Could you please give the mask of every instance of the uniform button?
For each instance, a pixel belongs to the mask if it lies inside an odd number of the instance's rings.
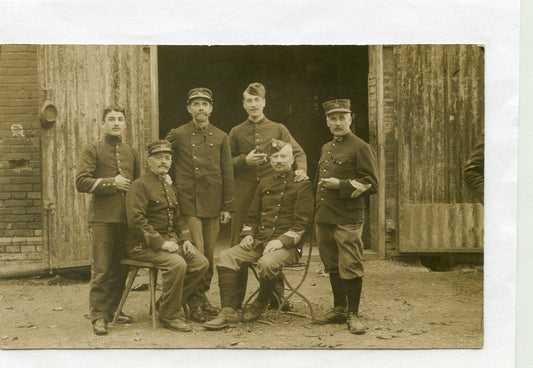
[[[257,180],[260,180],[259,176],[258,178],[257,176]]]
[[[259,133],[255,133],[255,136],[259,136]]]
[[[120,163],[120,160],[117,160],[118,163]]]
[[[329,151],[326,153],[331,154],[331,152]],[[327,162],[327,161],[326,160],[326,162]]]
[[[288,182],[285,181],[282,183],[286,184]],[[283,193],[282,192],[282,194],[283,194]]]
[[[277,215],[273,217],[276,219],[279,217]]]
[[[322,197],[321,200],[322,201],[325,199]]]
[[[256,141],[259,142],[259,138],[257,138]]]
[[[192,147],[195,147],[195,144],[193,142]]]
[[[209,132],[209,135],[212,136],[214,134],[211,132]]]
[[[335,143],[333,143],[332,146],[335,146]]]
[[[262,229],[264,229],[264,226],[261,226]]]
[[[197,168],[196,166],[195,170],[199,170],[198,166]]]
[[[326,172],[328,170],[324,169],[323,168],[323,172]]]
[[[210,143],[210,146],[213,146],[213,143]]]
[[[328,163],[328,160],[326,160],[325,163]]]
[[[280,207],[280,203],[278,203],[277,206]]]
[[[282,193],[281,191],[281,195],[284,195],[283,191]]]
[[[193,131],[192,135],[194,136],[195,134]]]
[[[322,191],[325,189],[322,187],[321,190]]]
[[[193,156],[193,159],[197,159],[197,156]]]
[[[275,230],[277,228],[273,227],[272,230]]]

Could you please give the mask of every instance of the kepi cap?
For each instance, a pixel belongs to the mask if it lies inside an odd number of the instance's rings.
[[[166,140],[158,140],[149,144],[147,149],[148,151],[148,156],[151,156],[158,153],[168,153],[172,154],[174,153],[171,147],[171,143]]]
[[[325,114],[326,115],[337,112],[349,113],[353,112],[350,110],[351,104],[351,103],[349,99],[334,99],[336,100],[331,100],[327,101],[322,104]]]
[[[212,96],[212,91],[209,89],[204,87],[200,87],[198,88],[194,88],[189,91],[188,96],[187,105],[191,101],[196,98],[203,98],[208,100],[212,105],[213,101]]]
[[[245,91],[243,91],[251,95],[260,96],[260,97],[265,98],[266,92],[264,85],[258,82],[254,82],[254,83],[249,84]]]

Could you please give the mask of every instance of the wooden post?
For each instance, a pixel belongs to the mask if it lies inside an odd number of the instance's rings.
[[[151,98],[151,131],[151,141],[159,139],[159,123],[158,84],[158,64],[157,49],[157,45],[150,45],[150,76]]]
[[[385,258],[386,254],[385,242],[386,238],[385,213],[386,183],[385,138],[384,107],[384,88],[383,51],[383,45],[373,46],[375,57],[376,97],[376,144],[379,175],[379,187],[377,195],[377,202],[371,210],[377,211],[377,233],[376,231],[377,251],[380,258]]]

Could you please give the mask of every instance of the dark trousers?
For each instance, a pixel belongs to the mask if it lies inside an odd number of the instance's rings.
[[[252,201],[258,183],[254,182],[237,179],[235,179],[235,194],[236,211],[232,214],[231,227],[231,237],[230,246],[236,246],[239,242],[239,236],[243,226],[250,204]],[[238,272],[237,278],[238,280],[238,288],[240,291],[238,298],[240,300],[239,305],[240,306],[244,300],[245,292],[247,287],[248,273],[248,267],[243,267]]]
[[[206,292],[210,289],[210,284],[212,280],[213,272],[213,264],[214,252],[220,226],[219,219],[218,217],[213,217],[203,218],[191,216],[185,217],[189,229],[191,233],[192,240],[197,249],[206,257],[209,263],[209,267],[206,273],[204,281],[199,286],[198,291],[202,294]]]
[[[266,280],[276,280],[281,269],[298,261],[299,257],[298,251],[294,248],[289,249],[281,248],[263,255],[264,243],[251,250],[245,250],[239,246],[235,246],[220,253],[217,267],[219,274],[219,281],[221,304],[222,307],[229,307],[237,309],[241,306],[246,292],[246,284],[242,284],[239,279],[239,273],[243,270],[247,271],[247,264],[253,262],[257,261],[257,270],[261,279]]]
[[[208,266],[208,261],[197,249],[192,256],[185,257],[181,247],[178,252],[171,253],[162,250],[157,251],[139,246],[129,251],[130,258],[137,260],[154,263],[161,272],[162,276],[162,294],[160,298],[160,305],[159,314],[161,318],[172,320],[179,317],[179,313],[184,303],[188,303],[190,307],[198,306],[202,301],[197,298],[193,294],[204,279]]]
[[[91,278],[89,298],[90,304],[90,315],[93,322],[97,319],[102,318],[107,321],[111,321],[119,302],[124,289],[125,281],[127,277],[128,267],[120,265],[120,261],[125,257],[126,253],[124,244],[127,232],[127,225],[118,223],[102,223],[94,222],[89,224],[90,233],[92,242],[92,253]]]
[[[364,248],[361,236],[362,234],[364,219],[352,224],[331,224],[315,223],[315,234],[321,259],[325,267],[325,272],[339,274],[341,279],[349,280],[356,278],[360,278],[364,276],[363,261],[363,252]]]

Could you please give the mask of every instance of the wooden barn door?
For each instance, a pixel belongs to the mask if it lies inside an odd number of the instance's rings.
[[[436,46],[394,46],[394,58],[396,69],[396,95],[395,100],[398,149],[399,252],[477,252],[483,250],[483,206],[479,203],[474,203],[473,196],[465,186],[463,175],[463,166],[468,157],[475,138],[483,134],[484,114],[484,60],[483,49],[478,46],[456,45],[440,45]]]
[[[90,195],[77,192],[75,186],[76,167],[81,149],[85,143],[98,140],[101,136],[101,115],[104,107],[112,103],[126,107],[127,128],[124,140],[143,152],[145,135],[150,133],[149,109],[145,115],[147,98],[146,94],[150,92],[150,49],[139,46],[107,46],[41,45],[38,51],[40,83],[43,90],[50,89],[50,100],[55,104],[58,114],[56,123],[48,129],[42,129],[42,161],[44,220],[43,240],[49,255],[49,265],[51,269],[90,265],[91,259],[91,248],[87,220]]]

